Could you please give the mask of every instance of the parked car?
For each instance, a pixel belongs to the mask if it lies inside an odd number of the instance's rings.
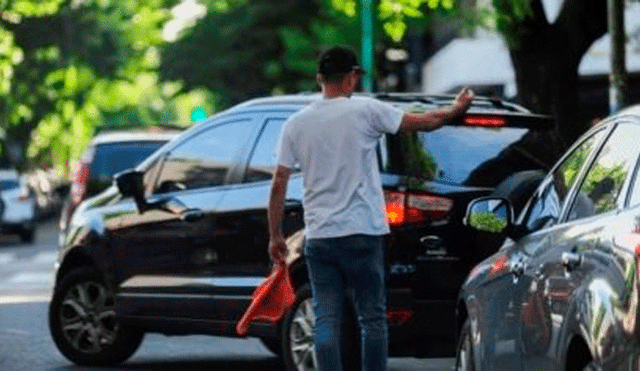
[[[66,357],[79,364],[105,364],[123,361],[135,351],[145,333],[235,335],[235,326],[250,302],[252,292],[270,272],[266,208],[275,161],[274,152],[283,122],[292,114],[322,97],[316,94],[283,96],[251,100],[220,113],[192,127],[131,170],[118,174],[115,186],[78,206],[60,249],[53,297],[50,306],[50,329],[57,346]],[[435,131],[382,136],[380,141],[379,158],[392,232],[387,240],[386,262],[391,355],[455,356],[455,306],[459,288],[470,269],[500,246],[477,248],[477,233],[461,224],[469,201],[481,195],[500,195],[523,204],[555,160],[549,147],[552,120],[506,102],[477,98],[465,118]],[[255,323],[250,326],[250,336],[261,338],[267,347],[282,356],[289,370],[313,369],[313,339],[309,331],[314,323],[307,273],[301,254],[303,221],[301,173],[293,174],[288,189],[284,230],[288,238],[290,273],[298,298],[283,320],[277,324]],[[408,110],[426,110],[451,104],[453,97],[432,97],[416,94],[380,94],[375,97]],[[357,358],[357,333],[352,307],[347,305],[344,326],[350,363]]]
[[[18,234],[23,242],[33,242],[35,234],[37,222],[37,205],[34,194],[27,184],[24,178],[15,170],[0,170],[0,231],[5,234]]]
[[[159,148],[179,134],[181,130],[151,127],[145,130],[111,130],[99,132],[92,140],[76,165],[69,193],[64,202],[61,213],[60,224],[60,230],[65,231],[72,214],[80,203],[87,198],[92,197],[103,191],[111,185],[113,175],[120,171],[134,167]]]
[[[499,251],[475,267],[462,287],[457,311],[459,327],[457,370],[624,370],[636,368],[640,357],[639,299],[640,215],[640,181],[639,174],[640,106],[636,106],[607,119],[584,134],[550,171],[518,217],[514,218],[509,201],[494,197],[477,199],[470,204],[465,220],[470,226],[489,234],[500,233],[509,237]]]

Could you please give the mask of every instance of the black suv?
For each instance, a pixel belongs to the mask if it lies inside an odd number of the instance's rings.
[[[321,97],[316,94],[273,97],[251,100],[220,113],[182,133],[136,167],[117,176],[113,187],[78,206],[60,248],[54,293],[50,306],[50,328],[57,346],[66,357],[79,364],[112,364],[125,360],[136,350],[144,333],[235,335],[235,325],[247,307],[254,289],[270,273],[266,208],[275,161],[274,152],[282,125],[290,115]],[[507,198],[520,208],[557,158],[552,150],[551,120],[505,102],[477,97],[464,118],[435,131],[382,136],[379,148],[379,160],[391,228],[386,253],[391,356],[453,356],[455,352],[455,305],[459,288],[472,267],[497,249],[500,240],[488,245],[485,237],[461,223],[470,199],[490,195]],[[271,351],[282,355],[287,369],[313,369],[313,315],[308,306],[310,295],[305,265],[301,255],[303,221],[301,174],[294,174],[289,182],[284,228],[288,238],[290,273],[298,298],[280,324],[252,324],[249,335],[259,337]],[[451,104],[453,97],[437,97],[414,94],[382,94],[375,97],[407,110],[422,111]],[[344,346],[353,348],[358,337],[351,307],[346,303]],[[351,351],[348,363],[358,358]]]

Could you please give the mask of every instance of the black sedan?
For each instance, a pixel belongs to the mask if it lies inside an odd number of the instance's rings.
[[[475,267],[462,288],[457,311],[460,335],[457,356],[457,370],[637,370],[640,357],[638,310],[638,260],[640,252],[640,181],[638,171],[640,151],[640,106],[635,106],[607,119],[583,135],[546,176],[515,222],[508,200],[491,197],[480,198],[470,203],[465,221],[468,225],[489,235],[505,234],[509,237],[499,251]]]

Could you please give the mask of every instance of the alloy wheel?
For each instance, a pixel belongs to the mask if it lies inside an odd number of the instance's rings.
[[[307,298],[306,300],[302,301],[296,310],[291,324],[289,337],[290,341],[291,356],[297,371],[309,371],[316,370],[316,358],[314,342],[314,332],[316,319],[311,298]]]
[[[100,353],[105,348],[114,343],[118,329],[118,323],[116,319],[113,296],[107,288],[101,283],[91,281],[77,282],[67,292],[62,301],[59,314],[62,332],[69,343],[78,351],[90,354]]]

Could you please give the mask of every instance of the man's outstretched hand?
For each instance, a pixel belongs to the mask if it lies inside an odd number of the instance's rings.
[[[470,89],[465,87],[457,95],[453,104],[455,108],[455,111],[459,114],[464,114],[468,109],[471,103],[475,96],[474,92]]]

